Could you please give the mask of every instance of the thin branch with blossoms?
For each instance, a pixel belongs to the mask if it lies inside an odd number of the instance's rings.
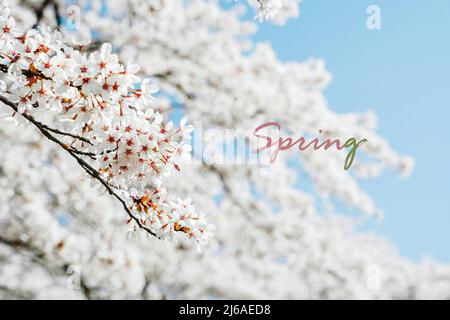
[[[140,219],[134,215],[128,207],[126,203],[113,189],[101,176],[101,174],[84,160],[78,156],[78,152],[71,148],[66,144],[61,141],[51,134],[48,126],[44,125],[38,121],[36,121],[34,117],[23,112],[22,116],[27,120],[37,127],[40,132],[48,139],[53,142],[57,144],[71,155],[90,176],[98,181],[106,188],[110,195],[114,196],[122,205],[124,209],[130,218],[134,220],[140,228],[144,230],[153,236],[160,238],[149,228],[141,223]],[[16,112],[18,112],[17,104],[11,102],[3,96],[0,96],[0,101],[12,108]]]
[[[44,28],[23,32],[15,28],[15,22],[3,1],[0,10],[0,69],[4,75],[0,80],[1,101],[13,109],[17,113],[36,126],[44,136],[66,150],[88,174],[106,188],[109,193],[121,202],[129,217],[128,223],[132,222],[131,231],[142,229],[148,233],[161,239],[177,237],[183,234],[199,243],[206,243],[212,226],[208,225],[202,215],[198,214],[189,199],[184,200],[168,196],[162,180],[179,167],[174,161],[190,152],[190,147],[186,142],[192,129],[183,118],[180,128],[175,128],[171,122],[165,124],[161,115],[153,109],[155,100],[152,95],[157,90],[150,80],[141,81],[136,75],[140,67],[134,65],[121,65],[110,44],[102,45],[100,52],[85,53],[71,47],[61,33]],[[55,134],[74,139],[68,143],[58,138]]]
[[[53,7],[54,15],[55,20],[58,27],[61,25],[62,21],[61,14],[60,16],[59,9],[59,4],[54,0],[45,0],[38,6],[40,7],[35,8],[36,20],[35,24],[34,24],[33,28],[36,28],[40,23],[44,16],[44,12],[46,8],[51,6]]]

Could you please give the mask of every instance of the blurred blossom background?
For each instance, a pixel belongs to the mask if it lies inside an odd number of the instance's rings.
[[[385,211],[385,220],[377,225],[370,222],[360,224],[361,230],[372,230],[387,237],[395,243],[403,255],[416,261],[425,254],[446,262],[450,262],[449,237],[448,228],[450,224],[450,199],[448,195],[450,184],[450,169],[447,163],[450,153],[445,143],[450,135],[450,129],[445,123],[450,114],[448,107],[450,103],[450,64],[448,60],[450,44],[446,39],[450,24],[450,3],[438,0],[425,5],[419,1],[359,1],[353,0],[342,2],[320,0],[303,2],[301,18],[290,20],[283,28],[265,22],[254,37],[258,41],[269,41],[282,61],[303,60],[313,57],[324,59],[333,79],[324,93],[333,109],[339,112],[348,112],[372,110],[377,114],[379,131],[399,152],[411,155],[416,160],[416,166],[411,176],[403,182],[388,171],[376,180],[367,181],[362,184]],[[381,30],[369,30],[365,24],[369,16],[365,10],[371,5],[379,6],[381,15]],[[352,214],[356,212],[342,207],[342,211]]]
[[[199,137],[201,131],[250,130],[267,121],[280,121],[284,136],[317,136],[319,128],[327,138],[367,138],[369,142],[359,149],[351,170],[343,171],[344,154],[331,149],[326,152],[282,152],[274,165],[264,166],[248,163],[224,163],[207,160],[179,163],[181,168],[163,179],[169,194],[184,197],[215,226],[214,237],[200,247],[175,233],[174,240],[159,240],[129,229],[122,207],[87,177],[76,163],[24,121],[14,122],[5,105],[0,103],[0,147],[0,188],[0,298],[10,299],[328,299],[450,299],[450,253],[448,249],[450,218],[450,170],[447,164],[450,152],[446,146],[450,131],[446,121],[450,115],[449,62],[450,3],[444,0],[410,1],[251,0],[245,1],[183,0],[11,0],[3,3],[22,30],[44,25],[60,30],[68,45],[89,55],[109,42],[122,63],[138,63],[140,78],[150,78],[159,88],[152,108],[177,126],[186,115],[194,127],[193,151],[224,150],[220,134]],[[371,29],[367,24],[374,14],[369,8],[377,8],[379,28]],[[8,23],[6,9],[2,10],[2,38]],[[46,116],[49,125],[59,125],[50,114]],[[251,140],[251,150],[258,143]],[[2,82],[8,76],[2,71]]]

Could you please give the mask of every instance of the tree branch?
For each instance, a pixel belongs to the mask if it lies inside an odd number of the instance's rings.
[[[54,11],[54,14],[57,26],[60,26],[62,23],[62,19],[60,14],[59,13],[59,7],[58,3],[54,0],[44,0],[39,7],[38,7],[34,10],[36,15],[36,21],[32,28],[35,29],[40,23],[43,18],[45,9],[50,6],[52,6]]]
[[[69,146],[55,137],[48,128],[49,127],[45,125],[36,120],[33,116],[25,113],[20,114],[27,120],[33,124],[46,138],[55,143],[68,152],[79,164],[90,176],[98,181],[105,187],[109,194],[116,198],[122,205],[124,209],[130,218],[136,222],[139,227],[144,230],[151,235],[156,237],[160,239],[151,229],[144,225],[136,215],[134,215],[122,197],[116,193],[109,183],[102,178],[98,170],[94,168],[82,158],[81,159],[80,155]],[[17,113],[19,114],[17,104],[10,101],[6,98],[0,95],[0,101],[11,108]]]

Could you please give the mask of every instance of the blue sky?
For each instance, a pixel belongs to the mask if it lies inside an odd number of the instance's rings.
[[[264,22],[254,40],[261,41],[270,41],[281,59],[286,61],[303,60],[312,57],[323,58],[334,78],[326,93],[330,107],[338,112],[374,110],[379,117],[379,132],[389,140],[395,150],[413,156],[416,161],[416,168],[409,180],[402,180],[392,172],[386,172],[380,179],[365,181],[362,185],[385,211],[385,220],[379,225],[367,223],[359,227],[365,230],[373,230],[389,238],[404,256],[416,260],[425,254],[446,262],[450,262],[450,159],[450,0],[421,1],[417,0],[348,0],[344,1],[328,0],[304,0],[301,7],[301,18],[291,20],[283,27]],[[382,30],[370,30],[366,29],[367,7],[372,4],[381,7]]]

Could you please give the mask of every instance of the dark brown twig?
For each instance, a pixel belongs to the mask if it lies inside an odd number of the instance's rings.
[[[38,7],[34,10],[36,15],[36,21],[34,25],[33,24],[33,29],[35,29],[40,23],[44,16],[44,12],[47,7],[52,6],[53,8],[55,20],[58,27],[62,24],[62,19],[60,14],[59,13],[59,7],[58,3],[54,0],[44,0],[39,7]]]

